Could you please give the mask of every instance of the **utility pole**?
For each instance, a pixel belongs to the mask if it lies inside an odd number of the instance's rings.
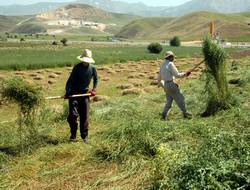
[[[215,37],[215,24],[213,20],[211,23],[210,21],[210,34],[213,40]]]

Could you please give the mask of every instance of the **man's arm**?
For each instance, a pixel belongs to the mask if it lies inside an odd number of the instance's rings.
[[[96,90],[98,82],[98,78],[97,71],[95,67],[93,67],[93,89]]]
[[[164,81],[162,80],[161,73],[162,66],[161,65],[159,72],[157,80],[158,80],[158,87],[164,87]]]
[[[68,79],[66,83],[66,89],[65,87],[66,92],[66,96],[67,96],[71,95],[72,87],[73,82],[74,84],[74,81],[75,69],[76,71],[75,67],[72,69],[72,71],[69,78]]]
[[[176,67],[172,62],[169,66],[170,66],[170,70],[174,77],[175,76],[177,78],[182,78],[186,77],[186,73],[181,73],[183,72],[180,73]]]

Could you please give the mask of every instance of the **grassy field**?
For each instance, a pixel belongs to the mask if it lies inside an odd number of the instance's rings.
[[[35,40],[47,42],[45,41],[55,41],[59,43],[60,43],[60,40],[64,38],[68,39],[70,41],[94,41],[92,40],[99,41],[110,41],[110,35],[103,32],[98,31],[85,28],[81,28],[83,29],[74,30],[76,29],[71,29],[66,32],[63,34],[52,35],[40,34],[28,34],[12,33],[8,32],[6,33],[0,32],[0,40],[2,41],[6,41],[6,40],[11,42],[17,41],[15,42],[20,42],[20,39],[23,38],[25,42],[26,41]]]
[[[69,129],[66,122],[67,104],[62,100],[45,102],[36,116],[36,126],[39,132],[35,138],[26,136],[27,140],[24,149],[20,148],[19,130],[15,121],[18,113],[16,105],[3,101],[0,106],[0,132],[0,188],[6,189],[124,189],[216,189],[249,189],[249,151],[250,125],[249,115],[250,107],[249,103],[250,83],[249,73],[250,69],[250,58],[237,59],[232,66],[232,60],[227,60],[227,71],[228,79],[238,79],[238,83],[229,87],[238,104],[230,109],[218,113],[214,116],[207,118],[202,118],[198,115],[203,112],[206,106],[206,98],[203,93],[205,83],[202,73],[203,66],[192,74],[190,78],[178,81],[185,96],[188,109],[193,115],[192,120],[184,120],[176,105],[172,109],[168,121],[161,121],[159,114],[163,109],[165,98],[164,92],[153,84],[161,61],[134,61],[105,65],[101,65],[101,60],[108,55],[114,59],[116,55],[125,56],[126,60],[139,58],[140,59],[147,59],[141,55],[148,55],[150,60],[157,58],[147,53],[144,47],[136,47],[102,48],[94,48],[94,55],[100,54],[97,67],[100,79],[98,94],[109,98],[105,101],[91,104],[91,117],[90,140],[89,144],[85,144],[81,141],[74,143],[68,143]],[[63,94],[65,83],[72,68],[64,67],[60,68],[23,71],[15,71],[1,70],[2,77],[19,76],[30,82],[43,87],[45,96]],[[51,63],[62,56],[61,61],[65,59],[73,61],[80,51],[80,47],[61,47],[52,51],[48,47],[39,47],[18,49],[5,47],[1,49],[1,59],[7,54],[5,61],[16,53],[17,59],[22,64],[32,59],[34,64],[42,64],[47,55]],[[186,48],[186,54],[183,48],[173,49],[179,57],[175,62],[179,70],[186,70],[202,59],[193,58],[201,49]],[[122,96],[123,91],[117,87],[122,84],[128,88],[137,89],[137,94]],[[41,76],[41,80],[33,80],[35,76]],[[56,72],[57,76],[53,79],[49,77]],[[54,61],[52,54],[57,52]],[[54,84],[48,84],[51,79]]]
[[[10,46],[2,44],[0,48],[0,69],[18,70],[21,69],[32,69],[51,68],[56,67],[71,66],[77,63],[76,56],[80,55],[82,50],[85,48],[89,48],[93,51],[93,55],[97,65],[104,64],[120,62],[132,61],[147,60],[152,60],[161,59],[166,50],[173,50],[180,57],[187,57],[198,56],[201,52],[201,48],[184,47],[178,48],[168,47],[164,47],[164,49],[160,55],[149,54],[146,47],[134,46],[126,46],[122,47],[110,46],[103,45],[103,47],[97,47],[85,44],[79,45],[67,46],[69,47],[46,45],[35,45],[32,47],[27,44],[17,44],[16,46],[10,43]]]
[[[153,60],[162,59],[162,58],[167,50],[173,50],[179,58],[190,57],[201,57],[201,48],[197,47],[174,47],[164,46],[163,51],[159,54],[150,54],[145,46],[132,45],[106,45],[72,44],[66,47],[61,45],[54,46],[49,44],[34,44],[23,42],[25,43],[0,43],[0,70],[23,70],[32,69],[51,68],[69,66],[75,65],[77,62],[76,57],[81,54],[81,51],[86,48],[93,50],[93,55],[97,65],[113,63],[121,62],[147,60]],[[227,49],[226,51],[229,53],[241,51],[240,49]]]

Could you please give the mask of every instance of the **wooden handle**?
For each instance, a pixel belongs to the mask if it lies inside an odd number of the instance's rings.
[[[198,68],[201,64],[205,62],[205,60],[202,61],[190,70],[188,71],[191,72],[192,72]]]
[[[91,94],[89,93],[85,94],[80,94],[68,96],[67,99],[78,97],[82,97],[91,96]],[[48,100],[59,99],[64,99],[64,96],[53,96],[51,97],[47,97],[44,99]]]

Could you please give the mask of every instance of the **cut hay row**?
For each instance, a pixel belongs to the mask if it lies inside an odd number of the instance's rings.
[[[134,87],[134,85],[132,84],[119,84],[121,85],[117,85],[116,88],[123,90],[128,89],[130,89]]]
[[[132,89],[127,89],[122,91],[122,95],[124,96],[125,95],[139,95],[143,93],[143,90],[139,88],[130,88]]]
[[[92,98],[93,102],[101,102],[110,100],[110,98],[111,97],[102,95],[98,95],[94,97],[93,96],[93,100]]]

